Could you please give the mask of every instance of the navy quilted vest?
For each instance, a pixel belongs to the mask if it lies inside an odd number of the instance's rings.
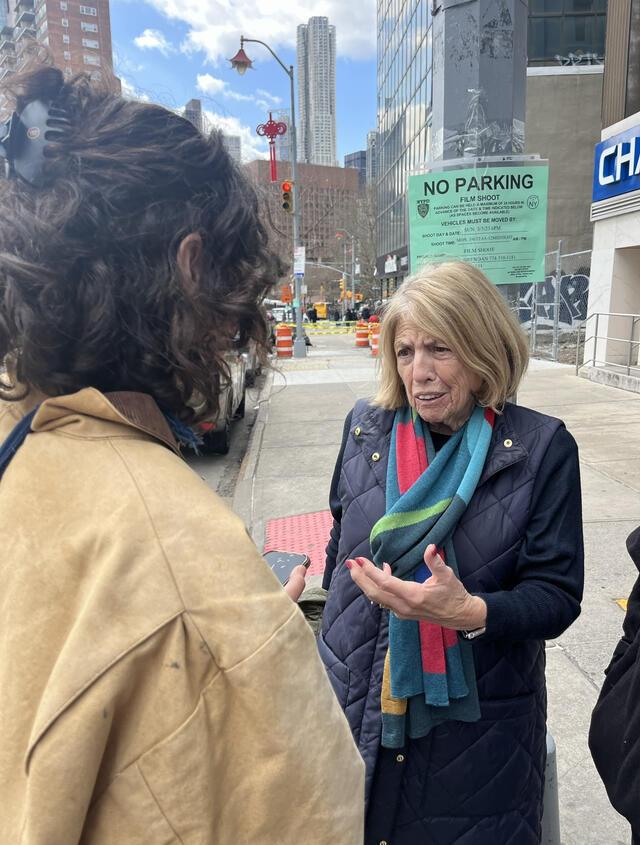
[[[546,705],[544,640],[488,641],[478,639],[473,646],[482,717],[476,724],[448,723],[435,729],[426,739],[411,742],[405,762],[404,795],[396,816],[396,829],[405,828],[405,833],[394,841],[474,845],[539,844],[545,755]],[[385,510],[385,481],[393,413],[377,409],[360,400],[355,406],[344,451],[339,486],[343,515],[337,556],[318,646],[335,690],[367,766],[367,794],[369,798],[380,742],[380,691],[384,658],[388,642],[388,613],[371,604],[352,582],[344,559],[360,555],[371,558],[369,535],[372,527]],[[497,417],[492,443],[480,484],[453,537],[462,581],[471,593],[491,592],[512,587],[518,554],[525,533],[534,481],[547,446],[562,423],[527,409],[508,404],[503,415]],[[396,814],[394,796],[386,795]]]

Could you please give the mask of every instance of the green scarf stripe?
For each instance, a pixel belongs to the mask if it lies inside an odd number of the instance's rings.
[[[451,504],[452,498],[445,499],[430,507],[414,511],[387,514],[380,519],[373,527],[370,537],[371,541],[384,532],[415,525],[432,517],[440,514]]]

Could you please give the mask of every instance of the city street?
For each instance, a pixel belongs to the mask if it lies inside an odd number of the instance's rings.
[[[636,423],[640,412],[640,395],[599,385],[575,376],[573,367],[533,360],[518,397],[519,403],[564,419],[580,447],[586,556],[586,584],[582,615],[570,629],[547,647],[547,675],[549,695],[549,728],[556,741],[563,845],[628,845],[628,823],[611,808],[586,746],[589,720],[610,656],[621,630],[623,610],[619,602],[628,596],[637,574],[625,550],[625,538],[640,522],[640,431]],[[268,374],[258,415],[235,488],[234,509],[246,521],[259,548],[263,548],[271,530],[287,517],[327,511],[330,481],[341,438],[344,417],[359,397],[372,394],[375,384],[375,361],[366,349],[355,349],[353,335],[316,335],[307,359],[276,362],[280,372]],[[235,478],[237,454],[227,470],[210,478]],[[204,459],[202,466],[221,467],[225,459]],[[310,550],[298,530],[299,551]],[[321,546],[311,528],[307,543]]]

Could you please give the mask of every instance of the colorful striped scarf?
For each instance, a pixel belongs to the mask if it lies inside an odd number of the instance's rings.
[[[396,412],[392,435],[386,487],[386,513],[373,527],[370,538],[374,561],[379,567],[388,562],[394,575],[405,580],[422,583],[432,576],[422,558],[427,546],[435,543],[446,563],[459,575],[452,535],[478,484],[490,445],[494,421],[494,411],[477,407],[465,425],[436,453],[428,427],[412,408],[405,407]],[[391,748],[403,747],[407,738],[425,737],[434,726],[448,720],[476,721],[480,715],[471,643],[459,638],[457,632],[429,622],[400,620],[392,612],[389,622],[389,646],[384,667],[382,697],[382,745]]]

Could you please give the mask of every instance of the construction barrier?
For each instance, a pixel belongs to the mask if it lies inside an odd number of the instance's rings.
[[[287,324],[281,323],[276,326],[276,352],[278,358],[291,358],[293,355],[293,335],[291,327]]]
[[[379,351],[379,347],[380,323],[375,323],[371,324],[370,333],[370,337],[371,353],[372,357],[378,357]]]
[[[359,322],[356,324],[355,341],[355,346],[358,348],[367,348],[369,345],[369,331],[368,324],[364,322]]]

